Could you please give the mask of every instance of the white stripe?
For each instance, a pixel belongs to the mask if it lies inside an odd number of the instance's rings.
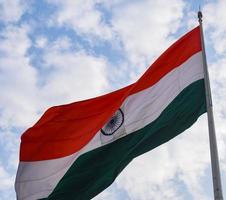
[[[180,66],[176,68],[166,75],[158,82],[153,86],[130,96],[126,99],[122,106],[125,117],[124,126],[122,127],[115,133],[116,137],[103,136],[100,131],[95,136],[83,149],[76,153],[66,157],[51,160],[30,162],[20,162],[17,174],[16,183],[16,189],[19,200],[30,200],[47,197],[54,189],[59,181],[78,157],[86,152],[104,145],[142,128],[156,119],[161,113],[173,100],[182,90],[192,83],[203,78],[202,59],[201,51],[191,57]]]
[[[179,67],[174,69],[153,86],[128,97],[124,104],[125,122],[124,124],[126,128],[126,132],[129,133],[133,132],[142,128],[156,119],[161,113],[173,100],[182,90],[192,83],[204,77],[203,69],[201,64],[202,62],[202,56],[201,52],[194,55]]]

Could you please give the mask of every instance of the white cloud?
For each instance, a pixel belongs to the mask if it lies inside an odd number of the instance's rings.
[[[12,176],[8,173],[7,173],[5,169],[0,165],[0,181],[1,179],[0,184],[0,192],[1,194],[10,189],[12,189],[12,187],[14,183],[14,177]],[[2,194],[1,197],[2,199]]]
[[[4,155],[0,157],[0,163],[3,162],[4,162],[4,166],[10,171],[11,170],[15,171],[17,167],[18,161],[19,150],[18,147],[20,142],[19,135],[16,134],[6,129],[1,129],[0,132],[0,139],[1,153],[4,153],[8,155],[6,156],[4,156]]]
[[[67,0],[63,1],[57,0],[47,0],[49,4],[50,3],[56,5],[58,8],[55,14],[52,19],[51,18],[50,24],[55,25],[55,23],[59,25],[60,26],[65,26],[71,29],[74,29],[79,35],[85,34],[87,38],[87,36],[96,36],[103,39],[109,39],[113,36],[111,30],[108,25],[104,23],[104,20],[102,15],[101,12],[96,9],[96,4],[100,1],[96,0],[95,1],[91,0],[75,0],[77,1],[71,0]]]
[[[109,188],[103,192],[101,193],[97,196],[92,199],[95,200],[101,200],[105,199],[110,200],[114,200],[119,199],[128,200],[127,196],[122,192],[123,188],[119,188],[118,188],[116,183],[113,183],[113,186]],[[121,189],[121,191],[119,190]]]
[[[225,102],[226,96],[226,72],[225,68],[226,58],[226,11],[225,13],[226,6],[226,2],[222,0],[219,0],[215,2],[209,3],[205,6],[203,10],[204,16],[204,24],[206,27],[207,37],[211,38],[210,39],[209,44],[213,45],[215,51],[212,56],[214,57],[209,65],[210,77],[213,97],[213,101],[215,117],[216,129],[217,137],[218,141],[219,155],[221,162],[223,171],[226,172],[225,168],[226,158],[226,126],[225,122],[226,116],[226,106]]]
[[[57,104],[68,103],[73,101],[80,100],[86,98],[90,98],[102,94],[106,89],[108,85],[107,83],[106,74],[107,61],[103,58],[98,57],[88,54],[82,50],[71,50],[71,46],[69,38],[60,38],[52,44],[47,47],[44,54],[43,58],[44,62],[43,65],[44,69],[49,74],[44,78],[45,83],[42,87],[40,93],[48,104]]]
[[[167,5],[165,1],[162,0],[158,1],[133,1],[126,4],[121,4],[116,1],[116,5],[112,5],[113,16],[111,21],[113,28],[122,44],[125,51],[125,57],[129,60],[130,64],[130,70],[134,67],[135,74],[131,75],[137,77],[151,61],[155,57],[156,57],[164,50],[165,50],[174,39],[171,34],[175,33],[178,29],[183,15],[183,9],[185,5],[182,0],[173,0]]]
[[[216,53],[221,54],[226,53],[226,11],[225,13],[226,7],[226,1],[222,0],[218,0],[218,1],[210,3],[206,5],[205,6],[203,10],[204,16],[204,22],[206,26],[209,30],[208,31],[210,32],[210,36],[212,40]]]
[[[0,125],[3,127],[15,126],[24,127],[32,124],[47,107],[57,104],[61,104],[99,95],[105,92],[108,86],[106,78],[106,68],[108,64],[106,60],[103,58],[87,54],[85,51],[81,50],[76,51],[71,49],[71,41],[67,37],[61,38],[43,48],[44,53],[42,58],[43,60],[43,65],[36,68],[30,64],[30,58],[27,54],[28,49],[31,47],[31,42],[28,36],[29,29],[25,26],[19,27],[13,26],[9,26],[5,31],[1,33],[2,37],[0,40],[1,44],[0,51],[0,70],[1,68],[0,87],[1,92],[0,101]]]
[[[178,30],[183,14],[183,10],[186,4],[181,0],[174,0],[169,4],[165,4],[164,0],[156,1],[134,1],[125,2],[117,1],[107,2],[99,0],[93,1],[74,1],[70,0],[64,1],[52,0],[48,0],[49,3],[56,5],[58,9],[52,17],[50,21],[52,26],[57,24],[60,26],[64,26],[75,31],[80,35],[85,34],[85,39],[95,43],[97,39],[106,40],[112,44],[112,48],[120,50],[125,57],[127,63],[124,63],[124,67],[129,66],[130,70],[130,79],[135,80],[158,54],[170,45],[175,38],[172,35]],[[99,4],[111,13],[107,22],[105,21],[106,16],[98,9]]]
[[[0,34],[0,68],[1,72],[0,81],[0,89],[1,93],[0,100],[0,126],[5,127],[19,126],[22,127],[28,125],[35,118],[36,104],[36,93],[35,95],[37,77],[36,70],[30,65],[30,61],[26,54],[28,49],[31,45],[31,43],[27,35],[28,33],[28,28],[25,26],[16,27],[18,26],[9,26]]]
[[[226,164],[226,131],[225,133],[226,127],[225,121],[226,115],[226,106],[225,102],[226,96],[226,70],[225,65],[226,61],[226,57],[221,57],[223,58],[219,59],[215,62],[210,64],[209,70],[210,72],[211,85],[213,96],[213,101],[216,125],[216,130],[218,142],[219,152],[220,157],[221,161],[225,162]]]
[[[11,22],[15,22],[19,21],[19,20],[23,14],[25,10],[26,6],[23,0],[0,0],[0,21],[2,21],[6,23]]]
[[[27,35],[29,30],[28,26],[22,25],[24,26],[20,26],[8,25],[0,34],[1,44],[0,49],[1,53],[2,53],[7,56],[12,56],[16,58],[18,58],[25,55],[27,50],[30,46],[31,44],[29,39]]]
[[[46,37],[42,36],[38,37],[37,37],[35,42],[35,46],[38,48],[42,48],[46,47],[48,41]]]

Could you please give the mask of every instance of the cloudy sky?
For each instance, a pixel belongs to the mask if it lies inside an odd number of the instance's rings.
[[[215,119],[223,186],[226,195],[226,57],[226,0],[217,1],[203,0],[196,1],[174,0],[169,1],[165,0],[114,0],[110,1],[94,0],[0,0],[0,200],[15,200],[14,184],[15,176],[17,170],[20,135],[38,119],[45,109],[51,106],[72,102],[100,95],[122,87],[136,80],[167,47],[189,30],[198,25],[196,14],[200,3],[203,9],[206,46],[213,97]],[[206,114],[204,114],[193,127],[168,143],[136,159],[127,167],[110,187],[93,199],[98,200],[106,199],[111,200],[200,200],[209,200],[213,198]]]

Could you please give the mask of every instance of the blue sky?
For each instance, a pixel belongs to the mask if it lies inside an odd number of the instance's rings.
[[[96,0],[67,0],[63,1],[57,0],[0,0],[0,146],[0,200],[15,199],[14,183],[18,162],[20,135],[29,127],[37,121],[44,110],[51,106],[71,102],[96,96],[122,87],[136,80],[155,59],[171,44],[186,32],[198,25],[196,13],[200,3],[203,11],[206,47],[212,88],[215,118],[223,185],[226,189],[226,102],[226,1],[221,0],[217,1],[196,1],[174,0],[170,1],[162,0],[153,1],[117,0],[110,1]],[[136,159],[127,167],[110,187],[95,198],[97,200],[105,199],[140,200],[160,199],[173,200],[188,200],[195,199],[209,200],[213,198],[206,114],[203,115],[194,126],[170,142]]]

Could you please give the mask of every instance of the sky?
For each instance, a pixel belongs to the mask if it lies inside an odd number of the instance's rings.
[[[197,1],[173,0],[169,1],[163,0],[115,0],[109,1],[93,0],[0,0],[0,200],[15,200],[14,183],[19,157],[20,136],[25,130],[34,124],[48,107],[73,102],[107,93],[125,86],[137,80],[162,52],[181,36],[198,25],[197,16],[197,11],[200,4],[203,14],[203,22],[208,63],[213,99],[215,121],[223,188],[226,197],[226,62],[226,0],[201,0]],[[213,199],[212,183],[207,122],[206,114],[203,114],[193,126],[171,141],[133,160],[118,177],[113,184],[93,199],[124,200],[209,200]]]

